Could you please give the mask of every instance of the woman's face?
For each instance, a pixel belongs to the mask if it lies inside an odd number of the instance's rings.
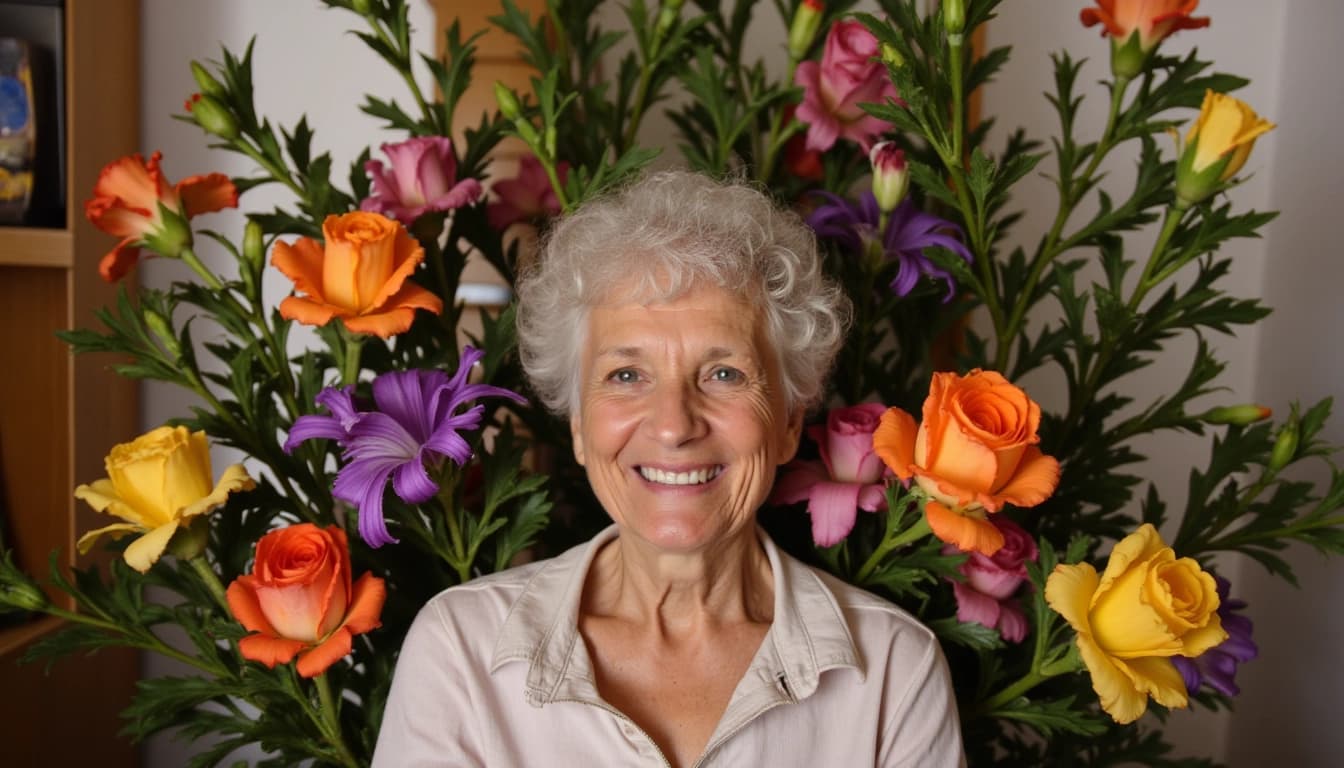
[[[579,411],[571,417],[575,454],[602,505],[623,531],[668,552],[693,552],[750,529],[755,511],[769,493],[777,466],[791,459],[797,447],[802,417],[788,414],[775,355],[768,345],[762,317],[753,305],[716,287],[698,287],[671,301],[646,305],[616,302],[594,306],[589,313],[586,344],[582,350]]]

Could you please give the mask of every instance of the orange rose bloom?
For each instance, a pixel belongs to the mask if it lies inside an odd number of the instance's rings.
[[[175,257],[192,244],[192,233],[186,221],[196,215],[238,206],[238,190],[227,176],[218,173],[191,176],[171,186],[160,169],[161,152],[155,151],[147,162],[138,154],[120,158],[104,167],[94,187],[94,196],[85,203],[85,215],[96,228],[122,239],[99,263],[99,273],[105,281],[114,282],[122,278],[136,264],[142,246],[165,256]]]
[[[1095,0],[1098,7],[1081,10],[1080,17],[1084,26],[1092,26],[1099,23],[1104,25],[1103,34],[1108,34],[1119,44],[1127,42],[1132,35],[1137,32],[1141,49],[1145,52],[1151,51],[1166,37],[1179,30],[1207,27],[1211,20],[1207,17],[1195,18],[1191,17],[1200,0]]]
[[[322,326],[337,316],[351,332],[373,334],[385,339],[410,328],[417,308],[439,314],[443,303],[436,295],[408,280],[424,257],[424,249],[400,224],[379,214],[364,211],[328,216],[323,225],[325,248],[312,238],[301,238],[292,245],[277,242],[271,263],[295,283],[295,289],[307,296],[289,296],[278,307],[283,317],[308,325]]]
[[[227,600],[234,617],[253,634],[239,640],[239,650],[243,657],[270,666],[289,662],[298,654],[297,671],[306,679],[320,674],[351,652],[353,636],[377,628],[386,594],[384,581],[367,573],[352,585],[347,535],[337,525],[323,529],[307,522],[272,531],[258,541],[252,573],[238,577],[227,589]]]
[[[886,410],[874,435],[874,450],[901,480],[913,479],[931,497],[924,510],[933,534],[961,549],[991,555],[1003,545],[1003,535],[987,519],[987,514],[998,512],[1006,502],[1026,508],[1041,503],[1053,493],[1059,480],[1059,463],[1037,448],[1040,408],[1019,388],[1008,382],[1000,373],[974,370],[962,378],[954,373],[935,373],[923,409],[923,422],[917,427],[912,416],[897,407]]]

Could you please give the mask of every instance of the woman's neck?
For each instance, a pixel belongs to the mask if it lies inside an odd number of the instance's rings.
[[[746,528],[742,534],[702,552],[670,554],[656,549],[634,536],[624,535],[607,544],[594,560],[585,585],[584,612],[590,615],[618,618],[672,636],[720,625],[745,622],[768,624],[773,618],[773,582],[770,564],[753,528]]]

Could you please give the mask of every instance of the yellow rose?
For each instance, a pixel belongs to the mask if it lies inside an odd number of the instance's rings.
[[[1185,147],[1176,169],[1176,193],[1181,202],[1192,204],[1202,200],[1234,176],[1245,164],[1257,138],[1275,127],[1273,123],[1261,118],[1245,103],[1233,97],[1207,90],[1198,118],[1187,134]]]
[[[162,554],[177,529],[189,525],[194,517],[204,514],[223,504],[231,492],[252,489],[256,485],[240,463],[228,467],[217,484],[212,485],[211,461],[204,432],[190,432],[187,428],[162,426],[147,433],[130,442],[114,446],[104,462],[109,477],[76,488],[74,494],[99,512],[106,512],[127,521],[85,533],[78,542],[79,551],[84,554],[102,534],[121,535],[143,533],[124,552],[126,562],[141,573],[146,572]]]
[[[1146,524],[1116,544],[1100,579],[1091,564],[1058,565],[1046,581],[1045,600],[1077,631],[1077,644],[1104,710],[1118,723],[1131,723],[1146,711],[1147,695],[1168,708],[1184,708],[1189,701],[1182,677],[1168,657],[1177,656],[1196,657],[1228,638],[1217,613],[1220,602],[1214,579],[1191,558],[1177,559],[1152,525]]]

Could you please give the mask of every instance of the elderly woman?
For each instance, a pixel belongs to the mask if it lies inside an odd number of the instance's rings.
[[[958,720],[946,667],[935,637],[905,611],[790,558],[753,521],[781,465],[794,457],[806,408],[816,403],[843,332],[848,302],[822,274],[810,230],[753,189],[680,172],[659,174],[584,207],[554,226],[535,269],[518,285],[521,359],[542,400],[571,423],[574,452],[613,525],[589,542],[559,556],[472,581],[439,594],[422,609],[403,646],[375,753],[375,766],[861,766],[953,766],[962,761]]]

